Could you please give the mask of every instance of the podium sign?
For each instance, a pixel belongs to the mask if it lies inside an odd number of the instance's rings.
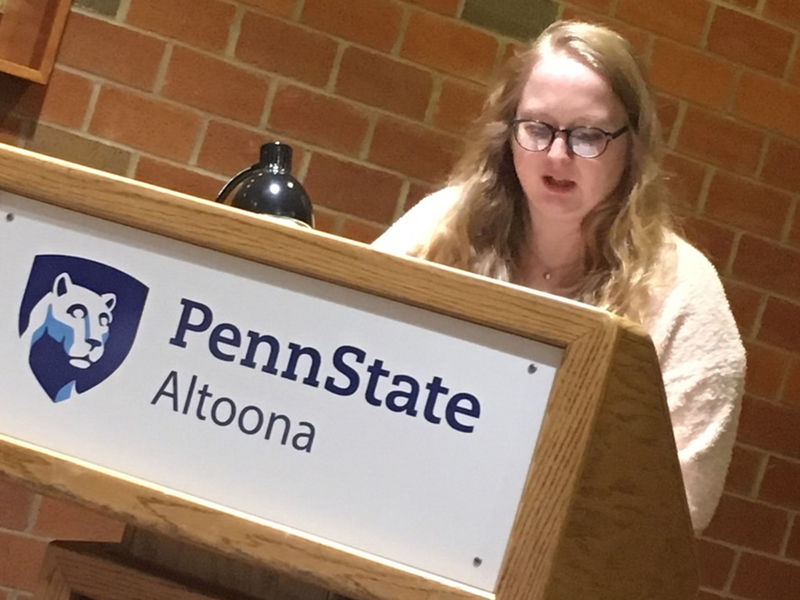
[[[269,570],[361,600],[560,600],[639,597],[686,600],[697,590],[693,535],[655,348],[641,327],[604,311],[413,259],[389,255],[334,236],[274,224],[251,214],[0,144],[0,251],[3,255],[0,402],[0,472],[35,489],[82,502],[134,526],[123,547],[140,557],[161,556],[168,570],[188,557],[168,551],[177,540],[212,552],[208,561],[197,555],[184,570],[206,575],[210,562],[244,578],[246,566]]]
[[[0,382],[0,433],[285,527],[300,535],[308,535],[490,592],[494,592],[562,350],[556,347],[314,279],[4,193],[0,195],[2,277],[0,355],[6,373]]]

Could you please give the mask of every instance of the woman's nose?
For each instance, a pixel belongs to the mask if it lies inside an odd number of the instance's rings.
[[[570,158],[572,153],[567,142],[567,132],[557,132],[548,150],[548,156],[555,159],[561,159]]]

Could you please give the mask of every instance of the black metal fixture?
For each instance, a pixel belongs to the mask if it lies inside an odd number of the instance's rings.
[[[292,157],[292,147],[286,144],[276,141],[261,146],[259,162],[240,172],[224,185],[217,197],[216,202],[223,202],[231,191],[241,184],[233,199],[232,206],[257,213],[290,220],[296,224],[314,228],[314,219],[312,203],[302,185],[291,175]]]

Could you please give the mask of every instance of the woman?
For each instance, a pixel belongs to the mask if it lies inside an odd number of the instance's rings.
[[[744,351],[720,281],[712,265],[695,249],[674,233],[659,165],[663,147],[655,108],[640,68],[627,41],[606,28],[578,22],[556,22],[511,63],[505,78],[489,97],[475,138],[452,175],[449,187],[424,199],[373,244],[377,249],[408,254],[592,304],[643,323],[654,340],[661,366],[694,528],[699,532],[708,524],[719,501],[732,450],[742,394]]]

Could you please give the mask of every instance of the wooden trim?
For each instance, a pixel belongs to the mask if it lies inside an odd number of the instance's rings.
[[[0,70],[15,76],[43,84],[48,83],[71,6],[71,0],[8,0],[0,24]]]
[[[46,83],[47,80],[40,71],[29,67],[0,58],[0,71],[38,83]]]
[[[71,9],[71,4],[72,0],[58,0],[49,36],[43,50],[37,74],[40,79],[33,81],[38,81],[43,84],[48,82],[54,66],[58,49],[60,45],[67,18]]]

